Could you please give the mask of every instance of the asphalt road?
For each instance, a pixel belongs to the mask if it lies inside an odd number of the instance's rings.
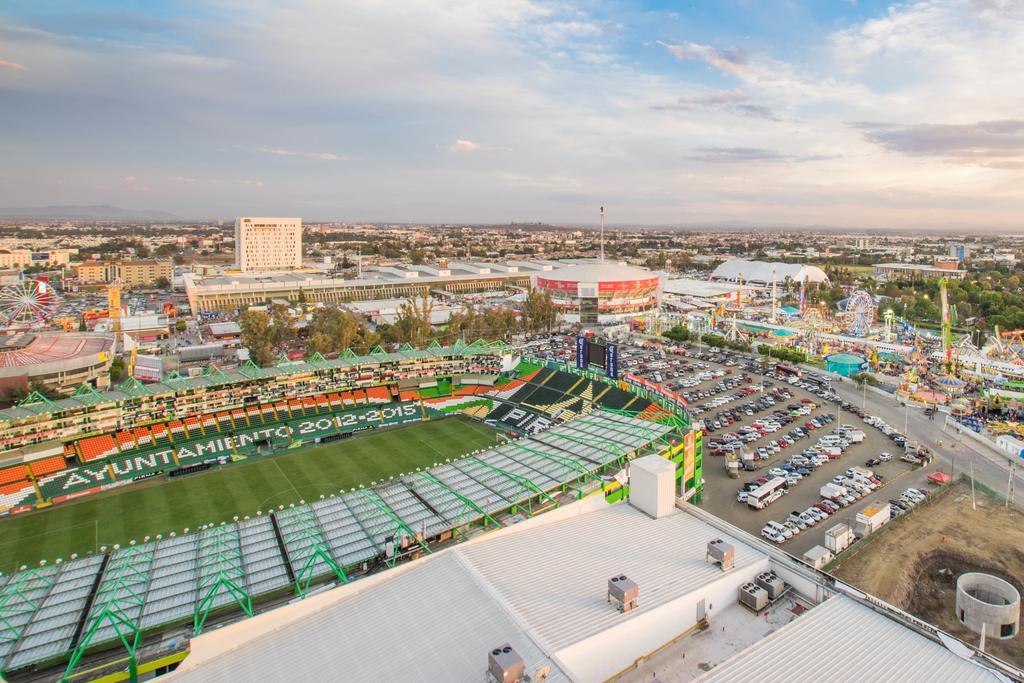
[[[897,403],[896,398],[870,391],[865,391],[850,382],[833,383],[833,387],[844,399],[859,406],[864,404],[866,412],[880,417],[899,430],[905,430],[909,439],[918,441],[931,449],[937,456],[930,469],[938,469],[956,475],[962,472],[970,473],[972,466],[975,480],[1005,495],[1010,481],[1011,463],[1015,460],[1009,456],[983,446],[958,434],[954,428],[945,426],[945,414],[939,413],[930,421],[922,409],[913,406],[905,407]],[[1013,489],[1024,491],[1024,468],[1013,466]]]

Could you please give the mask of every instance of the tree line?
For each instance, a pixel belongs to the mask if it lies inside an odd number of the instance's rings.
[[[248,309],[242,312],[239,319],[242,345],[248,348],[252,360],[259,366],[272,365],[284,354],[300,349],[307,356],[319,353],[327,358],[350,349],[363,356],[379,345],[398,345],[407,343],[420,348],[434,341],[448,346],[459,339],[469,343],[477,339],[510,341],[514,334],[533,334],[555,330],[557,322],[557,310],[549,293],[533,289],[518,310],[509,305],[479,307],[468,305],[457,311],[443,324],[433,324],[434,305],[429,293],[424,293],[402,304],[393,323],[379,323],[374,330],[359,316],[351,312],[328,306],[315,310],[305,328],[300,330],[287,305],[277,303],[266,310]]]

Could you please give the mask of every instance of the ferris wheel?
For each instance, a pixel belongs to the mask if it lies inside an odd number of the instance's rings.
[[[7,325],[44,322],[52,316],[60,299],[46,280],[24,280],[17,283],[3,287],[0,291],[0,324]]]
[[[855,290],[846,303],[845,314],[847,325],[847,334],[858,337],[865,337],[870,335],[872,326],[875,321],[876,305],[874,298],[867,292],[863,290]]]

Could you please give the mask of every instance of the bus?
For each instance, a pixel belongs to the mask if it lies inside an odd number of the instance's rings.
[[[799,368],[788,364],[780,363],[775,366],[775,372],[784,378],[790,378],[792,377],[799,378],[803,375]]]
[[[748,494],[747,501],[748,506],[754,509],[763,509],[783,496],[788,490],[786,480],[779,477],[775,477]]]

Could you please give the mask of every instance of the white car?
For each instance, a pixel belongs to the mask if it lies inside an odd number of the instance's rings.
[[[887,462],[892,460],[892,454],[888,452],[882,452],[878,457],[879,460],[883,462]]]
[[[769,520],[764,527],[782,535],[788,539],[793,536],[793,532],[781,524],[778,523],[773,520]]]
[[[785,478],[787,472],[779,468],[772,468],[768,470],[768,474],[772,477]]]
[[[780,545],[786,541],[786,538],[780,534],[779,534],[774,531],[767,528],[762,528],[761,535],[765,538],[775,543]]]
[[[749,496],[749,492],[745,491],[741,491],[737,493],[736,499],[738,503],[746,503]]]
[[[789,521],[783,522],[783,526],[792,531],[793,534],[796,535],[802,530],[798,525],[793,522]]]
[[[810,526],[805,520],[800,517],[799,513],[793,512],[787,517],[787,522],[795,525],[802,530],[807,528]]]

